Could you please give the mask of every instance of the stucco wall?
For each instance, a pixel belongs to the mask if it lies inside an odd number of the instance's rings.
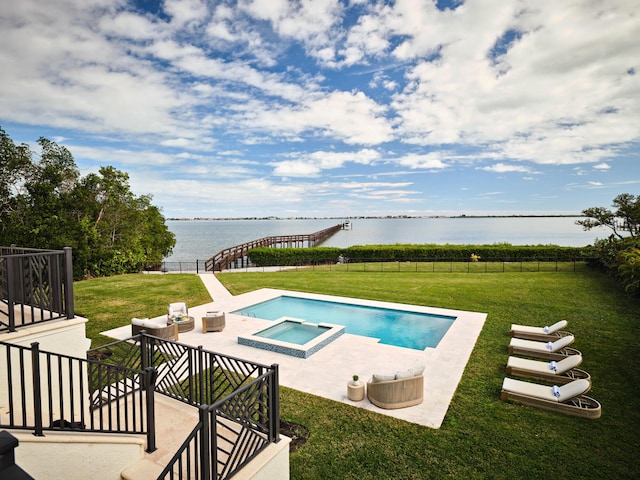
[[[13,435],[18,438],[19,445],[15,452],[17,464],[33,477],[40,480],[53,479],[78,480],[119,480],[122,470],[139,461],[144,453],[144,439],[137,436],[123,435],[102,435],[98,434],[86,435],[49,432],[43,437],[37,437],[25,432],[19,433],[12,431]]]
[[[269,445],[260,455],[251,461],[249,465],[245,466],[234,478],[234,480],[287,480],[290,478],[289,461],[289,447],[290,439],[284,436],[280,436],[281,440],[278,443]]]
[[[86,353],[90,346],[91,341],[86,336],[85,324],[88,320],[80,316],[69,320],[65,319],[42,323],[27,327],[22,327],[15,332],[7,333],[0,335],[0,340],[9,343],[30,347],[33,342],[38,342],[40,350],[63,354],[79,358],[86,358]]]

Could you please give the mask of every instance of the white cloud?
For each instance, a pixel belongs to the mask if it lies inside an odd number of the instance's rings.
[[[156,71],[143,62],[137,62],[125,53],[126,47],[116,42],[111,42],[88,26],[92,23],[90,12],[73,5],[59,11],[48,3],[31,18],[42,19],[41,23],[32,22],[28,17],[8,15],[17,23],[10,25],[0,18],[0,27],[3,31],[3,42],[11,47],[0,52],[0,84],[4,85],[0,93],[0,118],[29,124],[35,122],[93,132],[117,132],[121,134],[151,133],[161,135],[170,131],[178,132],[183,129],[172,113],[181,111],[188,103],[182,95],[171,88],[164,73]],[[86,7],[94,6],[87,2]]]
[[[278,97],[288,101],[297,102],[309,94],[309,90],[315,89],[313,83],[299,85],[282,80],[280,75],[257,70],[243,62],[226,61],[220,58],[211,57],[201,48],[191,45],[184,45],[171,40],[158,42],[150,46],[147,51],[162,59],[171,61],[176,68],[193,75],[213,81],[224,90],[220,93],[224,95],[230,84],[239,84],[240,86],[257,88],[262,94]],[[250,91],[242,95],[245,102],[250,101]],[[236,87],[228,95],[237,97]]]
[[[238,37],[230,31],[229,25],[225,22],[216,22],[209,25],[207,29],[207,33],[212,37],[229,42],[235,41]]]
[[[301,0],[297,2],[290,2],[286,0],[245,0],[240,3],[240,8],[254,18],[270,22],[273,28],[280,36],[301,42],[310,56],[321,59],[333,56],[328,54],[336,40],[340,35],[336,25],[340,22],[343,11],[342,3],[337,0]]]
[[[163,5],[164,10],[171,16],[171,23],[177,28],[179,28],[189,24],[201,24],[208,16],[208,11],[207,4],[201,0],[164,0]]]
[[[421,154],[409,154],[393,160],[398,165],[409,167],[412,169],[426,169],[441,170],[447,168],[448,165],[442,161],[443,152],[432,152],[432,153],[420,155]]]
[[[161,142],[160,144],[164,146],[175,147],[184,147],[189,146],[191,142],[188,140],[184,138],[177,138],[175,139],[169,139]]]
[[[176,156],[157,151],[147,150],[135,150],[120,148],[100,148],[98,149],[79,145],[67,144],[66,146],[72,153],[75,159],[79,159],[88,160],[96,166],[107,164],[114,165],[119,165],[121,169],[135,168],[138,166],[145,166],[162,167],[176,164]]]
[[[326,95],[316,95],[304,100],[297,106],[284,106],[273,108],[269,105],[254,105],[246,114],[245,124],[251,128],[265,129],[287,135],[297,135],[307,131],[318,131],[323,135],[338,139],[349,145],[375,145],[392,140],[392,127],[384,115],[386,109],[361,92],[333,92]]]
[[[493,165],[479,168],[481,170],[499,173],[509,173],[513,172],[526,173],[530,173],[530,169],[526,167],[522,166],[514,165],[509,165],[501,163],[498,163]]]
[[[631,91],[640,91],[637,75],[628,74],[630,66],[635,64],[632,52],[637,52],[636,38],[640,35],[640,25],[629,2],[611,2],[602,9],[594,9],[592,4],[580,3],[565,5],[560,12],[556,5],[536,2],[530,6],[505,2],[468,2],[454,11],[436,12],[431,4],[417,5],[410,1],[399,1],[386,16],[396,33],[409,36],[394,52],[401,59],[416,59],[417,65],[406,74],[408,83],[403,93],[396,96],[394,105],[403,120],[399,128],[408,142],[424,145],[436,145],[446,143],[492,143],[497,151],[507,157],[526,159],[538,163],[561,164],[598,162],[612,153],[609,145],[637,139],[638,123],[636,112],[640,110],[639,95],[629,102]],[[495,63],[490,54],[498,36],[510,30],[522,31],[521,37]],[[438,60],[424,61],[424,56],[437,51]]]
[[[612,167],[608,164],[603,162],[603,163],[598,164],[593,166],[594,169],[599,170],[608,170]]]
[[[368,165],[379,160],[381,155],[376,151],[369,149],[364,149],[356,152],[333,152],[319,151],[300,155],[296,160],[287,160],[273,163],[275,168],[273,174],[288,177],[315,176],[325,170],[341,168],[347,163]]]
[[[106,34],[122,37],[135,40],[149,40],[164,36],[163,29],[164,25],[154,22],[147,18],[134,13],[133,12],[119,12],[112,17],[107,15],[100,18],[99,23],[100,30]]]
[[[387,188],[391,187],[396,188],[409,186],[413,184],[413,182],[349,182],[347,183],[342,183],[341,187],[346,189],[363,191],[368,190],[374,188]]]

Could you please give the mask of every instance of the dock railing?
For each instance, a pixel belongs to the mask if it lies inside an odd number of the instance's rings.
[[[249,266],[248,253],[251,249],[263,247],[276,248],[289,248],[296,247],[300,248],[317,246],[335,233],[344,228],[344,224],[339,224],[332,227],[310,234],[271,236],[262,238],[224,249],[205,261],[205,270],[215,272],[229,269],[242,268]]]

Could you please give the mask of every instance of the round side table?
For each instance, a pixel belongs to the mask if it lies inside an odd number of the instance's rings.
[[[194,322],[194,318],[193,316],[189,316],[184,319],[179,321],[174,321],[173,319],[169,320],[168,324],[172,324],[174,323],[178,325],[178,329],[179,333],[184,333],[193,330],[195,325]]]
[[[365,387],[364,383],[359,383],[355,386],[351,381],[347,383],[348,392],[348,396],[349,400],[356,401],[360,401],[364,399],[365,391]]]

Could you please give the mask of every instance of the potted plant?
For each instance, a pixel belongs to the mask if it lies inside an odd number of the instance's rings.
[[[355,386],[359,386],[360,384],[359,380],[359,376],[357,375],[353,375],[352,378],[352,385]]]

